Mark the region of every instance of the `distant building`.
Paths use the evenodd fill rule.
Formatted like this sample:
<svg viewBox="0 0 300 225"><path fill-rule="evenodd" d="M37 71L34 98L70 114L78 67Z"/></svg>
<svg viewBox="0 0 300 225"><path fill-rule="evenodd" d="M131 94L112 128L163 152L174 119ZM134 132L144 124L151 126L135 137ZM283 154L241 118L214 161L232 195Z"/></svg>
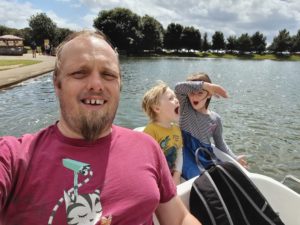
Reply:
<svg viewBox="0 0 300 225"><path fill-rule="evenodd" d="M0 55L23 55L24 46L23 42L23 38L18 37L13 35L2 35L4 36L0 36Z"/></svg>

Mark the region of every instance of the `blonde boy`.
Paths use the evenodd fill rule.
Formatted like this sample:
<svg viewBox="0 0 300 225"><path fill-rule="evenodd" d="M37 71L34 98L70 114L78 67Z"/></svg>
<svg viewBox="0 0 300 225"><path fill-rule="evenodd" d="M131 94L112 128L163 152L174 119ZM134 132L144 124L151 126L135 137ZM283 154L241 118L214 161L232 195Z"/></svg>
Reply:
<svg viewBox="0 0 300 225"><path fill-rule="evenodd" d="M181 131L177 125L179 118L179 103L173 91L163 82L159 82L158 84L146 92L143 98L142 107L145 112L148 116L150 120L146 127L145 126L144 132L150 135L159 143L161 148L165 155L169 168L174 180L175 184L179 184L181 175L182 167L182 142Z"/></svg>

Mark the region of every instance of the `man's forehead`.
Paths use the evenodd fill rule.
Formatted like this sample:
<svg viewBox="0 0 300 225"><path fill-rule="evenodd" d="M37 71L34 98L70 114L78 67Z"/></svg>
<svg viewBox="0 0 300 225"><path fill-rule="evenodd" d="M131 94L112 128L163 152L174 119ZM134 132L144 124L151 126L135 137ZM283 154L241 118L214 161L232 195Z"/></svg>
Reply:
<svg viewBox="0 0 300 225"><path fill-rule="evenodd" d="M110 47L108 43L103 39L97 37L89 36L79 36L75 38L66 43L63 47L62 52L66 51L70 51L83 50L89 48L93 48L102 47L102 48L106 47ZM112 48L111 50L113 51Z"/></svg>
<svg viewBox="0 0 300 225"><path fill-rule="evenodd" d="M82 57L86 55L104 55L110 57L110 60L114 58L115 58L117 64L118 62L118 55L106 41L100 37L88 36L80 36L71 40L64 45L61 52L61 60L64 61L70 58L75 57L77 58L81 56Z"/></svg>

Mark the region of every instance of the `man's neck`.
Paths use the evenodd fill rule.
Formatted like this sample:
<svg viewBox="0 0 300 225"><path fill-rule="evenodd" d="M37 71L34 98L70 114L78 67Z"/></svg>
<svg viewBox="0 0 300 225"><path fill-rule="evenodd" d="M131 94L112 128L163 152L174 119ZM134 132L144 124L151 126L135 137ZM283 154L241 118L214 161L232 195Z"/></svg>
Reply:
<svg viewBox="0 0 300 225"><path fill-rule="evenodd" d="M57 126L62 135L69 138L80 139L85 139L80 132L77 132L70 128L69 127L63 120L59 120L57 124ZM102 132L101 133L97 139L104 137L108 135L112 132L112 125L106 129Z"/></svg>

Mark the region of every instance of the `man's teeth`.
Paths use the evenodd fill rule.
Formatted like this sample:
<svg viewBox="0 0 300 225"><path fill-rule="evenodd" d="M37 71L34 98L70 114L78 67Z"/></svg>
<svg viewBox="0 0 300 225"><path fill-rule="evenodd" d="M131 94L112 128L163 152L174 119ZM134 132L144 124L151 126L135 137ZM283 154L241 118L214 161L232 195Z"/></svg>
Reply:
<svg viewBox="0 0 300 225"><path fill-rule="evenodd" d="M84 102L86 104L96 105L100 105L104 104L104 100L96 99L85 99Z"/></svg>

